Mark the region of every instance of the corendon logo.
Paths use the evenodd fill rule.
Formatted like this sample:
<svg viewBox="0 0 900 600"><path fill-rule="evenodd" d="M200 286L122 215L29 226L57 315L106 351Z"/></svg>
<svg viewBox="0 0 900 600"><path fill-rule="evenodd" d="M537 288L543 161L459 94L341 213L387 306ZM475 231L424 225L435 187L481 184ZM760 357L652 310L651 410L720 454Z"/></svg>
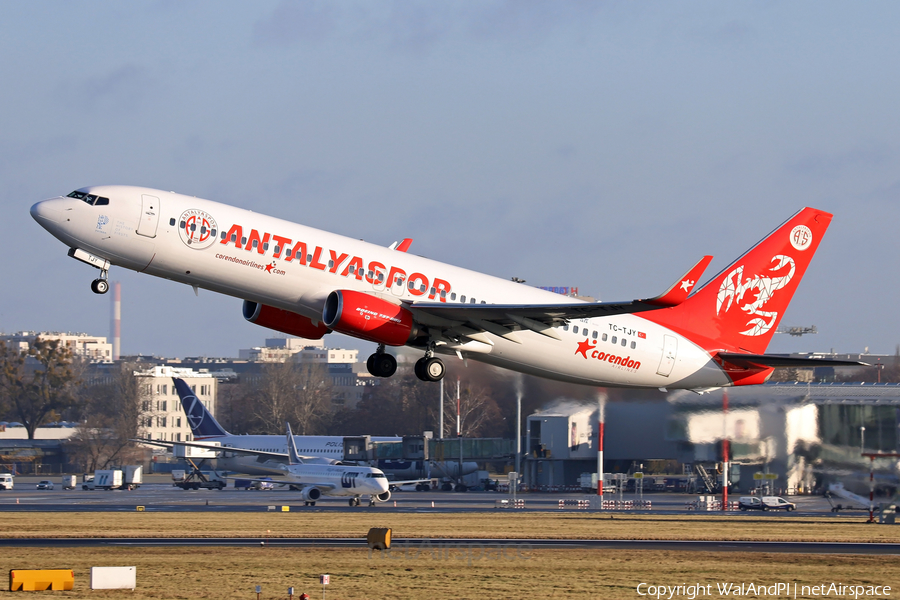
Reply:
<svg viewBox="0 0 900 600"><path fill-rule="evenodd" d="M735 304L741 311L757 317L745 323L751 327L740 334L750 336L760 336L770 331L778 317L778 312L762 310L763 306L773 298L775 292L788 285L795 273L795 263L791 257L784 255L777 255L772 258L774 265L768 269L769 274L779 273L779 276L757 275L743 279L743 265L736 268L725 277L721 284L717 297L717 315L726 312ZM751 290L756 292L749 296L754 300L744 302L744 296Z"/></svg>
<svg viewBox="0 0 900 600"><path fill-rule="evenodd" d="M396 266L387 266L377 261L366 261L361 257L317 246L311 246L305 242L252 229L246 237L243 228L240 224L233 224L219 243L263 255L270 253L273 259L279 259L286 263L304 266L349 278L353 277L360 281L364 279L378 289L382 286L396 295L407 292L411 295L446 302L451 290L451 284L447 281L436 277L430 278L425 274L416 272L408 274L404 269Z"/></svg>
<svg viewBox="0 0 900 600"><path fill-rule="evenodd" d="M179 234L183 242L190 247L196 249L205 249L212 245L215 241L216 237L217 225L215 219L207 212L197 209L190 209L183 212L179 219L178 224Z"/></svg>
<svg viewBox="0 0 900 600"><path fill-rule="evenodd" d="M602 362L606 362L619 367L636 370L640 368L641 363L630 358L630 356L624 357L600 351L598 351L596 342L592 345L587 337L583 342L579 342L575 354L581 354L586 359L595 359Z"/></svg>

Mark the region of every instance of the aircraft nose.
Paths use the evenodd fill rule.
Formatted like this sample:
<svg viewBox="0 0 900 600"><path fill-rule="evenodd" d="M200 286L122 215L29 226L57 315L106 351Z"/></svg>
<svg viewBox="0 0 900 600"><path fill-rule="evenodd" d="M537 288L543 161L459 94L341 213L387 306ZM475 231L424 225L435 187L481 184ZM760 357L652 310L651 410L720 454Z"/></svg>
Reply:
<svg viewBox="0 0 900 600"><path fill-rule="evenodd" d="M43 226L47 223L53 224L64 221L63 212L60 205L60 198L56 198L38 202L33 205L30 210L31 215L37 222Z"/></svg>

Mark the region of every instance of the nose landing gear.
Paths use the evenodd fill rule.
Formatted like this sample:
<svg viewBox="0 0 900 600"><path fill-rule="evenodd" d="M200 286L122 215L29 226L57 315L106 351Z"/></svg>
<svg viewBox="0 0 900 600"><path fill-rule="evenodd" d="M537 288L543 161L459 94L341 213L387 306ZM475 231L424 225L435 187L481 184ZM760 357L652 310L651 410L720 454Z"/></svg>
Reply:
<svg viewBox="0 0 900 600"><path fill-rule="evenodd" d="M91 284L91 290L96 294L105 294L109 289L109 284L107 279L108 275L108 271L102 270L100 278L93 280Z"/></svg>

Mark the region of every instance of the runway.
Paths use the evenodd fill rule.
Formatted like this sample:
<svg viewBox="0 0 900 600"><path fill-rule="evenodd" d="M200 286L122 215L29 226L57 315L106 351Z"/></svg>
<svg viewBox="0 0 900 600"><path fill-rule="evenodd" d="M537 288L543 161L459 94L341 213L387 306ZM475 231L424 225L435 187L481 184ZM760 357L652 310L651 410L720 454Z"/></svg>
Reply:
<svg viewBox="0 0 900 600"><path fill-rule="evenodd" d="M870 543L721 541L625 540L545 539L408 538L392 540L391 554L407 553L421 555L443 551L508 552L519 553L541 549L647 550L686 552L736 552L875 555L900 555L900 544ZM362 538L275 538L267 540L262 538L22 538L18 539L0 539L0 547L53 547L57 548L78 547L183 547L187 546L212 547L292 547L315 548L367 548L366 540Z"/></svg>

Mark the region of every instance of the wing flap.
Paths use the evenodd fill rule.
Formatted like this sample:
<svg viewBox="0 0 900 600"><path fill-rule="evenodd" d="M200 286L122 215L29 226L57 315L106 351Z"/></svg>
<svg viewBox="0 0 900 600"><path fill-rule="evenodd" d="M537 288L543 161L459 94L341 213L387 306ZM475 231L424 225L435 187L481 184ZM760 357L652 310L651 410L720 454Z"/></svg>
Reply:
<svg viewBox="0 0 900 600"><path fill-rule="evenodd" d="M791 367L795 368L812 367L872 366L867 363L857 361L794 357L762 354L750 354L718 352L717 357L726 362L741 368L768 367Z"/></svg>

